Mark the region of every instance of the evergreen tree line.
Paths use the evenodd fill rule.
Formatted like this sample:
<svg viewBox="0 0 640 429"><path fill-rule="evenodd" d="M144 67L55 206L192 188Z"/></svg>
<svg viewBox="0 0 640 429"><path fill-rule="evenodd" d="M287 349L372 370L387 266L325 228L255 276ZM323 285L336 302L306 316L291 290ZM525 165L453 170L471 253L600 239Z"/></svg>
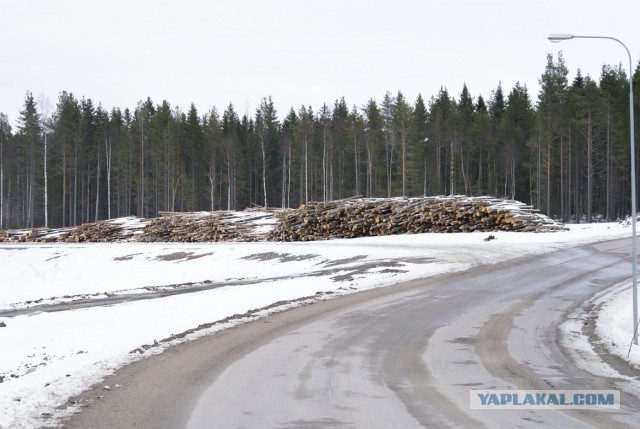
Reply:
<svg viewBox="0 0 640 429"><path fill-rule="evenodd" d="M578 72L571 83L562 55L549 55L535 103L524 85L517 83L507 94L500 83L487 100L472 98L466 84L457 98L443 88L426 102L421 95L411 102L400 92L386 94L380 103L372 99L363 106L348 106L344 98L314 110L310 107L292 108L280 121L271 98L263 98L254 115L239 115L232 103L221 113L214 108L203 114L192 105L186 113L164 101L156 105L149 99L139 102L134 110L114 108L109 112L91 100L62 91L51 113L38 104L28 92L14 133L6 115L0 113L0 229L45 226L58 227L123 216L154 217L161 211L238 210L253 206L294 207L307 202L339 199L353 196L378 197L463 194L500 196L527 202L551 216L566 221L614 220L630 213L629 82L623 67L602 66L599 82ZM634 74L635 88L640 88L640 67Z"/></svg>

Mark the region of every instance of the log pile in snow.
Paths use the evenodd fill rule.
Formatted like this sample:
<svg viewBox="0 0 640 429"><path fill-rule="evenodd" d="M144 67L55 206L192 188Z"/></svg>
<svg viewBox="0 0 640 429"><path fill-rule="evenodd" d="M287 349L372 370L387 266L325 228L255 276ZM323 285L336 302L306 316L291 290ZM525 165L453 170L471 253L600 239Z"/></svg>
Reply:
<svg viewBox="0 0 640 429"><path fill-rule="evenodd" d="M311 203L294 210L283 211L277 216L281 219L268 239L276 241L307 241L340 238L434 232L445 233L483 231L512 231L545 232L563 230L564 226L539 213L531 207L516 201L482 197L451 196L453 197L435 197L380 199L354 199Z"/></svg>
<svg viewBox="0 0 640 429"><path fill-rule="evenodd" d="M323 202L310 203L297 209L249 209L242 212L223 211L183 213L161 212L159 217L150 219L132 217L101 221L58 229L40 228L0 231L0 242L66 242L70 243L93 242L209 242L232 241L304 241L427 232L520 231L546 232L564 230L564 226L539 213L531 207L516 201L484 197L451 196L447 197L396 198L390 199L351 199Z"/></svg>
<svg viewBox="0 0 640 429"><path fill-rule="evenodd" d="M216 242L239 241L259 241L265 238L258 227L259 222L265 218L273 218L272 212L263 211L262 214L245 216L238 212L218 211L219 212L189 213L161 212L159 217L148 220L143 232L137 241L146 242ZM258 213L245 211L244 213Z"/></svg>
<svg viewBox="0 0 640 429"><path fill-rule="evenodd" d="M134 237L138 235L143 227L134 216L133 217L99 221L92 223L87 223L72 227L66 227L53 229L47 228L40 228L0 231L0 242L24 242L57 243L105 242L124 241L135 241Z"/></svg>

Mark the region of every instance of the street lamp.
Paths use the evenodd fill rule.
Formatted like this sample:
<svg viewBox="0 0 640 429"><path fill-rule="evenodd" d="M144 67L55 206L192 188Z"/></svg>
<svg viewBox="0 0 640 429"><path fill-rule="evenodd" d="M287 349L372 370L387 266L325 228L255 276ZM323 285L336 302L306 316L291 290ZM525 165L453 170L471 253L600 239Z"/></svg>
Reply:
<svg viewBox="0 0 640 429"><path fill-rule="evenodd" d="M638 311L637 304L638 300L637 287L637 255L636 232L636 223L637 219L636 208L636 183L635 160L634 113L633 104L633 69L632 58L628 48L625 44L616 38L605 36L593 36L562 34L549 34L548 40L555 43L576 38L593 39L605 39L612 40L623 46L627 53L629 58L629 78L630 88L629 95L630 117L630 139L631 161L631 187L632 211L631 215L632 219L632 271L633 305L633 343L638 346L638 336L636 328L638 321Z"/></svg>

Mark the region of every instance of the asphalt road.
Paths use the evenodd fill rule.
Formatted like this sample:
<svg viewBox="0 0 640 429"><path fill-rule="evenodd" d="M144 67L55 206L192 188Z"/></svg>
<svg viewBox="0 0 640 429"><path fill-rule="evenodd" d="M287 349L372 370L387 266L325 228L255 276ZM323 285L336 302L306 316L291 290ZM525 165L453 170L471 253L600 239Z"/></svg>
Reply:
<svg viewBox="0 0 640 429"><path fill-rule="evenodd" d="M561 345L558 327L568 314L594 294L630 276L629 240L617 240L596 245L573 248L550 254L364 292L284 312L173 348L152 358L127 366L103 383L118 387L106 392L99 385L76 399L83 410L64 425L71 428L341 428L520 427L637 427L640 416L639 382L597 377L577 367ZM612 411L580 410L471 410L469 404L470 389L621 389L621 409ZM640 379L640 373L612 360L619 370Z"/></svg>

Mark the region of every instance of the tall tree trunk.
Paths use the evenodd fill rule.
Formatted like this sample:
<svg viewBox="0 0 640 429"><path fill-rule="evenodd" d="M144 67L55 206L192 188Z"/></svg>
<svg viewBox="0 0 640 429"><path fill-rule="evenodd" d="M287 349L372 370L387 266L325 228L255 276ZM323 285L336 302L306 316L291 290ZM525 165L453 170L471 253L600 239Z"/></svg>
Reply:
<svg viewBox="0 0 640 429"><path fill-rule="evenodd" d="M44 136L43 172L44 174L44 226L48 228L48 185L47 162L47 135L45 131Z"/></svg>
<svg viewBox="0 0 640 429"><path fill-rule="evenodd" d="M34 138L30 134L29 143L29 150L28 173L28 227L34 227L35 191L35 151Z"/></svg>
<svg viewBox="0 0 640 429"><path fill-rule="evenodd" d="M455 146L456 137L454 132L450 139L450 158L449 162L450 166L449 175L449 193L454 196L456 192L455 179L456 174L455 167L455 157L456 153Z"/></svg>
<svg viewBox="0 0 640 429"><path fill-rule="evenodd" d="M441 157L442 156L441 151L441 140L440 129L436 125L435 135L436 157L436 178L438 193L442 191L441 182L442 178Z"/></svg>
<svg viewBox="0 0 640 429"><path fill-rule="evenodd" d="M74 141L74 181L73 195L72 218L72 224L77 226L77 199L78 165L78 158L77 154L78 150L78 140L77 137Z"/></svg>
<svg viewBox="0 0 640 429"><path fill-rule="evenodd" d="M392 183L393 163L394 149L393 145L387 144L386 150L387 154L386 165L387 187L387 197L390 198L392 194Z"/></svg>
<svg viewBox="0 0 640 429"><path fill-rule="evenodd" d="M537 151L536 174L536 195L537 199L536 206L539 210L541 207L541 202L542 188L541 184L542 170L541 166L542 146L542 138L541 125L539 124L538 128Z"/></svg>
<svg viewBox="0 0 640 429"><path fill-rule="evenodd" d="M215 184L216 174L216 163L215 152L212 148L210 158L209 174L210 190L210 209L212 212L215 211L215 188L216 182ZM175 200L175 194L173 198Z"/></svg>
<svg viewBox="0 0 640 429"><path fill-rule="evenodd" d="M97 144L98 153L97 154L96 180L96 185L95 208L95 222L97 222L99 218L99 206L100 184L100 146L101 145Z"/></svg>
<svg viewBox="0 0 640 429"><path fill-rule="evenodd" d="M478 179L476 190L477 188L477 194L479 195L483 195L483 185L482 187L483 179L483 163L482 150L479 150L478 157Z"/></svg>
<svg viewBox="0 0 640 429"><path fill-rule="evenodd" d="M307 204L309 199L309 180L308 157L308 137L305 130L304 141L304 185L305 189L304 200L305 204Z"/></svg>
<svg viewBox="0 0 640 429"><path fill-rule="evenodd" d="M589 109L587 121L587 222L591 223L592 221L593 177L593 133L592 114L591 109Z"/></svg>
<svg viewBox="0 0 640 429"><path fill-rule="evenodd" d="M574 156L577 160L577 158L574 154L574 150L572 140L572 135L571 130L569 127L568 140L568 152L566 164L567 166L567 183L566 208L565 213L566 217L566 221L570 221L574 215L576 214L572 212L572 191L575 195L578 192L574 189L573 170L573 162Z"/></svg>
<svg viewBox="0 0 640 429"><path fill-rule="evenodd" d="M405 196L407 195L406 189L407 181L406 162L407 154L407 150L406 145L407 147L406 136L406 131L404 128L402 131L402 149L401 147L402 153L402 195Z"/></svg>
<svg viewBox="0 0 640 429"><path fill-rule="evenodd" d="M611 163L611 123L610 104L611 103L607 102L607 140L606 163L606 220L610 221L612 217L611 206L611 199L612 187L611 172L612 168Z"/></svg>
<svg viewBox="0 0 640 429"><path fill-rule="evenodd" d="M552 140L550 124L550 118L549 120L546 150L546 161L545 159L546 167L546 214L550 216L551 200L551 150Z"/></svg>
<svg viewBox="0 0 640 429"><path fill-rule="evenodd" d="M323 196L322 194L323 201L327 201L328 195L328 172L327 159L328 155L327 150L327 137L326 124L323 128L323 151L322 164L323 178L322 182L323 190Z"/></svg>
<svg viewBox="0 0 640 429"><path fill-rule="evenodd" d="M262 182L263 186L264 204L264 208L268 207L267 201L267 197L266 174L266 155L264 138L261 134L260 139L261 143L262 159Z"/></svg>
<svg viewBox="0 0 640 429"><path fill-rule="evenodd" d="M360 195L359 170L358 172L358 150L357 146L356 127L356 123L354 118L353 125L353 131L354 153L354 168L355 190L354 195Z"/></svg>
<svg viewBox="0 0 640 429"><path fill-rule="evenodd" d="M563 128L563 122L561 117L560 124L560 146L559 150L560 154L559 158L560 166L559 170L560 176L560 219L565 219L565 183L564 160L564 141L563 137L564 133L562 132Z"/></svg>
<svg viewBox="0 0 640 429"><path fill-rule="evenodd" d="M329 166L329 200L333 200L334 182L333 161L333 140L329 140L329 161L328 159Z"/></svg>
<svg viewBox="0 0 640 429"><path fill-rule="evenodd" d="M144 132L144 117L140 121L140 129L141 133L140 144L140 155L139 190L139 195L138 212L140 217L144 218L145 214L144 212L145 194L145 185L144 174L145 170L144 161L144 141L145 137Z"/></svg>
<svg viewBox="0 0 640 429"><path fill-rule="evenodd" d="M366 197L373 197L373 169L372 152L371 145L368 138L365 135L365 140L367 155L367 162L366 185Z"/></svg>
<svg viewBox="0 0 640 429"><path fill-rule="evenodd" d="M288 161L288 172L287 181L288 179L287 188L287 203L286 207L291 207L291 203L290 199L291 195L291 188L292 172L291 174L292 168L292 149L290 146L289 150Z"/></svg>
<svg viewBox="0 0 640 429"><path fill-rule="evenodd" d="M287 150L286 143L282 143L282 166L281 189L281 208L286 208L286 197L287 189L286 191L287 181Z"/></svg>
<svg viewBox="0 0 640 429"><path fill-rule="evenodd" d="M108 137L105 140L105 147L107 182L107 218L111 220L111 148L111 143Z"/></svg>
<svg viewBox="0 0 640 429"><path fill-rule="evenodd" d="M232 207L232 199L233 179L232 177L233 175L231 157L230 151L228 147L227 154L227 180L228 184L227 185L227 210L231 211ZM230 144L232 143L227 143Z"/></svg>
<svg viewBox="0 0 640 429"><path fill-rule="evenodd" d="M66 148L66 140L63 140L62 145L62 225L63 227L67 226L67 215L66 211L67 207L66 205L67 191L67 171Z"/></svg>

